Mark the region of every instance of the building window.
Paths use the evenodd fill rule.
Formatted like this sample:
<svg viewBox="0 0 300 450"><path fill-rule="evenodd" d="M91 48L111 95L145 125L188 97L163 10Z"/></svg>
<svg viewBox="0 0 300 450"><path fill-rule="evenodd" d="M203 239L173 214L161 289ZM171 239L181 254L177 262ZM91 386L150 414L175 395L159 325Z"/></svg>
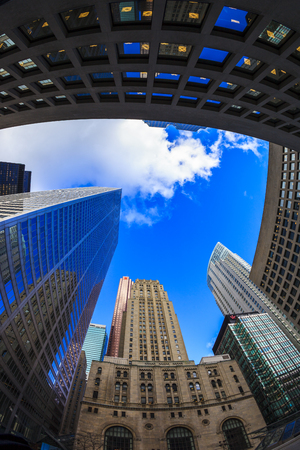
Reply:
<svg viewBox="0 0 300 450"><path fill-rule="evenodd" d="M146 413L142 413L142 418L147 418L147 414Z"/></svg>
<svg viewBox="0 0 300 450"><path fill-rule="evenodd" d="M237 376L235 374L233 377L236 383L240 382L239 381Z"/></svg>
<svg viewBox="0 0 300 450"><path fill-rule="evenodd" d="M98 414L96 413L98 413L98 408L94 408L94 413Z"/></svg>
<svg viewBox="0 0 300 450"><path fill-rule="evenodd" d="M226 411L226 407L224 406L222 406L222 411Z"/></svg>
<svg viewBox="0 0 300 450"><path fill-rule="evenodd" d="M117 371L117 377L120 377L121 376L121 372L119 371Z"/></svg>
<svg viewBox="0 0 300 450"><path fill-rule="evenodd" d="M217 382L218 386L221 387L222 387L222 383L220 379L218 379Z"/></svg>
<svg viewBox="0 0 300 450"><path fill-rule="evenodd" d="M92 407L88 407L88 412L92 412Z"/></svg>
<svg viewBox="0 0 300 450"><path fill-rule="evenodd" d="M245 393L244 392L243 388L240 386L238 387L241 394Z"/></svg>
<svg viewBox="0 0 300 450"><path fill-rule="evenodd" d="M215 380L212 380L211 383L212 387L215 388L217 387L216 384Z"/></svg>
<svg viewBox="0 0 300 450"><path fill-rule="evenodd" d="M93 391L93 399L97 399L98 397L98 391Z"/></svg>
<svg viewBox="0 0 300 450"><path fill-rule="evenodd" d="M167 434L167 448L170 449L174 449L181 448L187 450L195 450L194 440L191 431L186 428L180 427L175 427L177 428L172 428Z"/></svg>
<svg viewBox="0 0 300 450"><path fill-rule="evenodd" d="M204 411L205 415L209 415L209 413L208 409L204 409Z"/></svg>
<svg viewBox="0 0 300 450"><path fill-rule="evenodd" d="M191 376L190 372L187 372L187 378L191 378Z"/></svg>
<svg viewBox="0 0 300 450"><path fill-rule="evenodd" d="M128 449L132 450L133 446L133 437L131 432L127 429L123 427L117 426L115 427L110 427L105 433L104 446L104 450L108 450L112 448L117 448L121 450Z"/></svg>
<svg viewBox="0 0 300 450"><path fill-rule="evenodd" d="M222 430L224 434L225 440L227 444L227 448L230 450L235 450L246 449L251 447L248 437L243 424L240 420L236 419L228 419L223 423Z"/></svg>
<svg viewBox="0 0 300 450"><path fill-rule="evenodd" d="M154 413L150 413L150 418L154 419L155 418L155 414Z"/></svg>
<svg viewBox="0 0 300 450"><path fill-rule="evenodd" d="M202 414L201 410L197 410L198 417L199 416L203 415Z"/></svg>
<svg viewBox="0 0 300 450"><path fill-rule="evenodd" d="M126 417L126 412L124 411L122 411L121 414L122 417Z"/></svg>
<svg viewBox="0 0 300 450"><path fill-rule="evenodd" d="M95 385L98 386L100 385L100 378L96 378L95 381Z"/></svg>
<svg viewBox="0 0 300 450"><path fill-rule="evenodd" d="M115 395L114 400L115 402L119 402L119 395Z"/></svg>
<svg viewBox="0 0 300 450"><path fill-rule="evenodd" d="M115 386L115 390L119 391L120 389L120 382L116 382Z"/></svg>
<svg viewBox="0 0 300 450"><path fill-rule="evenodd" d="M114 411L113 414L114 417L117 417L118 415L118 411Z"/></svg>
<svg viewBox="0 0 300 450"><path fill-rule="evenodd" d="M102 368L100 367L98 367L97 373L100 374L102 373Z"/></svg>
<svg viewBox="0 0 300 450"><path fill-rule="evenodd" d="M128 375L126 370L125 372L124 370L123 377L126 378L127 378Z"/></svg>
<svg viewBox="0 0 300 450"><path fill-rule="evenodd" d="M141 397L141 402L142 404L146 404L146 397Z"/></svg>

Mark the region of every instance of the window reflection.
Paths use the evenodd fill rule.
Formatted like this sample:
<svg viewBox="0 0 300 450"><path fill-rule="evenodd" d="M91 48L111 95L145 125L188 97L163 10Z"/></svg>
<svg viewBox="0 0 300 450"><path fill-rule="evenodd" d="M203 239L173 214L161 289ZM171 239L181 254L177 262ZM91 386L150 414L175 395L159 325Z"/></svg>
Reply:
<svg viewBox="0 0 300 450"><path fill-rule="evenodd" d="M276 47L277 48L281 47L284 43L294 32L289 28L273 20L272 20L259 36L258 40L265 43Z"/></svg>
<svg viewBox="0 0 300 450"><path fill-rule="evenodd" d="M136 1L118 2L111 3L111 10L113 22L114 25L123 24L145 22L151 23L152 18L153 0L134 0Z"/></svg>
<svg viewBox="0 0 300 450"><path fill-rule="evenodd" d="M108 59L107 54L107 49L105 45L103 44L93 44L91 45L84 46L78 47L78 49L79 53L83 61L93 61L101 59Z"/></svg>
<svg viewBox="0 0 300 450"><path fill-rule="evenodd" d="M203 77L190 76L188 80L188 84L192 83L195 84L200 84L207 85L210 81L210 79Z"/></svg>
<svg viewBox="0 0 300 450"><path fill-rule="evenodd" d="M45 55L44 56L44 57L51 66L61 65L63 64L70 63L70 60L65 50L60 50L58 51L50 52Z"/></svg>
<svg viewBox="0 0 300 450"><path fill-rule="evenodd" d="M163 80L178 81L180 78L180 74L162 73L155 73L155 80Z"/></svg>
<svg viewBox="0 0 300 450"><path fill-rule="evenodd" d="M0 68L0 78L4 79L5 78L10 76L10 73L5 70L6 69Z"/></svg>
<svg viewBox="0 0 300 450"><path fill-rule="evenodd" d="M1 34L3 35L0 35L0 53L4 53L9 50L11 50L16 47L15 43L5 34Z"/></svg>
<svg viewBox="0 0 300 450"><path fill-rule="evenodd" d="M122 43L118 44L118 48L119 56L132 55L148 55L149 53L150 46L149 42L125 42L127 43Z"/></svg>
<svg viewBox="0 0 300 450"><path fill-rule="evenodd" d="M224 63L229 54L230 53L226 51L209 48L204 47L199 57L199 62L205 62L207 61L217 63Z"/></svg>
<svg viewBox="0 0 300 450"><path fill-rule="evenodd" d="M50 28L48 23L42 17L41 19L37 19L33 21L21 26L20 29L27 38L32 42L47 38L54 36L51 29Z"/></svg>
<svg viewBox="0 0 300 450"><path fill-rule="evenodd" d="M33 70L37 68L37 66L29 57L28 59L22 60L17 63L19 67L23 71L29 71Z"/></svg>
<svg viewBox="0 0 300 450"><path fill-rule="evenodd" d="M271 70L265 79L273 82L277 84L281 83L283 81L290 76L289 75L285 70L275 68Z"/></svg>
<svg viewBox="0 0 300 450"><path fill-rule="evenodd" d="M192 1L176 1L171 0L167 1L164 18L164 24L180 24L197 25L198 27L202 23L208 8L209 4L200 2Z"/></svg>
<svg viewBox="0 0 300 450"><path fill-rule="evenodd" d="M229 90L233 91L237 89L238 87L238 85L228 82L222 82L219 86L219 88L227 90Z"/></svg>
<svg viewBox="0 0 300 450"><path fill-rule="evenodd" d="M148 73L146 72L122 72L122 77L124 80L133 79L145 79L146 81Z"/></svg>
<svg viewBox="0 0 300 450"><path fill-rule="evenodd" d="M96 10L95 11L95 6L89 6L85 7L66 11L60 14L64 24L69 32L80 30L88 29L99 28L99 22Z"/></svg>
<svg viewBox="0 0 300 450"><path fill-rule="evenodd" d="M160 43L159 48L159 56L170 57L174 57L177 59L182 59L186 60L188 57L191 51L192 47L191 45L182 44L164 43Z"/></svg>
<svg viewBox="0 0 300 450"><path fill-rule="evenodd" d="M238 63L237 62L236 68L243 71L250 72L254 73L262 63L262 62L256 59L245 56L243 56Z"/></svg>
<svg viewBox="0 0 300 450"><path fill-rule="evenodd" d="M242 10L230 7L224 6L222 11L217 20L215 27L220 28L226 29L232 31L239 32L240 34L244 34L253 22L257 15L253 13Z"/></svg>

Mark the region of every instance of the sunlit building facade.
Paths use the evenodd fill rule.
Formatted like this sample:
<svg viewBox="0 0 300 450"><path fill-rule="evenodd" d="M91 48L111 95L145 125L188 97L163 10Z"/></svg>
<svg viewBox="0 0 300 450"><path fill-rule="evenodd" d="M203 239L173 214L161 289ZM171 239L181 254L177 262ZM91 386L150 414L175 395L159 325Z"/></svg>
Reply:
<svg viewBox="0 0 300 450"><path fill-rule="evenodd" d="M127 299L127 307L123 314L118 357L106 356L102 362L92 362L87 385L81 408L75 443L76 450L82 449L89 438L96 446L105 450L118 449L134 450L167 448L171 450L182 449L187 450L219 448L220 440L229 450L238 450L250 448L254 444L250 432L265 426L264 420L236 361L232 361L228 354L202 358L199 365L189 360L174 307L163 285L157 280L136 279L133 283L127 276L132 289ZM119 286L125 286L123 276ZM237 383L234 376L238 376Z"/></svg>
<svg viewBox="0 0 300 450"><path fill-rule="evenodd" d="M214 353L220 355L227 353L236 360L257 402L266 423L272 423L300 410L300 353L275 323L268 314L250 313L226 316L213 348ZM238 376L234 375L236 381L238 384Z"/></svg>
<svg viewBox="0 0 300 450"><path fill-rule="evenodd" d="M104 356L106 352L108 336L107 338L106 327L105 325L93 324L91 323L88 328L86 336L82 348L85 352L86 358L86 370L88 374L91 364L93 360L98 361L102 361Z"/></svg>
<svg viewBox="0 0 300 450"><path fill-rule="evenodd" d="M45 433L57 433L61 424L61 419L90 320L112 257L117 244L121 193L120 189L89 187L4 196L0 202L0 346L0 372L1 376L0 397L0 426L2 432L16 431L21 433L29 440L35 442Z"/></svg>
<svg viewBox="0 0 300 450"><path fill-rule="evenodd" d="M120 279L114 311L111 326L109 339L107 349L107 356L111 356L115 357L119 356L119 352L123 314L127 309L127 303L131 293L131 289L133 282L129 277L125 276Z"/></svg>
<svg viewBox="0 0 300 450"><path fill-rule="evenodd" d="M274 321L300 351L300 337L284 313L271 300L250 278L251 266L239 256L232 252L221 243L217 243L213 251L208 265L207 276L207 284L214 296L215 300L223 315L232 314L238 314L252 312L268 313Z"/></svg>

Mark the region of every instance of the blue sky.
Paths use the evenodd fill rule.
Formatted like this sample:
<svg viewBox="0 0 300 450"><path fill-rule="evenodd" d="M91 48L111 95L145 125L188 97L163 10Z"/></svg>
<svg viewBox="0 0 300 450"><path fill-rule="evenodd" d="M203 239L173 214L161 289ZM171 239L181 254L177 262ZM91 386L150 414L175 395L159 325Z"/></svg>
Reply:
<svg viewBox="0 0 300 450"><path fill-rule="evenodd" d="M189 357L197 362L204 356L209 354L223 319L206 284L206 274L208 261L215 244L219 241L251 264L254 256L263 208L267 173L268 143L251 138L212 129L201 130L197 133L180 132L172 127L167 130L150 128L141 121L109 120L92 120L32 125L0 131L0 159L25 163L28 170L32 170L32 191L91 185L123 187L123 194L119 242L92 320L110 327L119 280L124 275L132 278L158 279L166 289L177 313Z"/></svg>

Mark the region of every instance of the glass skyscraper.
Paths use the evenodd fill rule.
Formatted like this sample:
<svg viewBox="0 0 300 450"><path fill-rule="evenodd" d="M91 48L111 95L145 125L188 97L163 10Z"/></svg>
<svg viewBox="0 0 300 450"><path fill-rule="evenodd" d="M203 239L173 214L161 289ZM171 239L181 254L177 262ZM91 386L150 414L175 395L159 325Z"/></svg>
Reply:
<svg viewBox="0 0 300 450"><path fill-rule="evenodd" d="M0 201L0 380L0 428L2 432L14 431L22 433L28 440L38 441L44 433L58 433L64 406L74 377L75 370L91 317L118 240L121 189L89 187L3 196Z"/></svg>
<svg viewBox="0 0 300 450"><path fill-rule="evenodd" d="M300 410L300 354L290 341L270 317L265 313L249 313L226 316L213 348L214 353L218 355L227 353L238 362L240 368L256 400L266 423L271 423ZM239 382L237 375L234 381Z"/></svg>
<svg viewBox="0 0 300 450"><path fill-rule="evenodd" d="M182 123L168 122L152 120L144 120L145 123L150 127L163 128L167 128L168 126L172 126L179 130L186 131L196 132L200 130L200 129L204 129L206 127L194 125Z"/></svg>
<svg viewBox="0 0 300 450"><path fill-rule="evenodd" d="M31 171L25 171L25 165L16 163L4 162L0 162L0 196L4 195L8 195L20 193L30 192L31 184Z"/></svg>
<svg viewBox="0 0 300 450"><path fill-rule="evenodd" d="M90 367L93 360L98 361L102 361L106 351L108 338L106 331L106 325L90 324L85 338L84 343L82 348L85 352L87 364L86 370L87 374L90 370Z"/></svg>
<svg viewBox="0 0 300 450"><path fill-rule="evenodd" d="M266 311L275 322L300 351L300 337L286 316L249 277L250 276L251 266L239 256L232 252L221 243L217 243L213 251L208 265L207 274L207 283L223 315L234 313L237 314L256 311L262 313Z"/></svg>

